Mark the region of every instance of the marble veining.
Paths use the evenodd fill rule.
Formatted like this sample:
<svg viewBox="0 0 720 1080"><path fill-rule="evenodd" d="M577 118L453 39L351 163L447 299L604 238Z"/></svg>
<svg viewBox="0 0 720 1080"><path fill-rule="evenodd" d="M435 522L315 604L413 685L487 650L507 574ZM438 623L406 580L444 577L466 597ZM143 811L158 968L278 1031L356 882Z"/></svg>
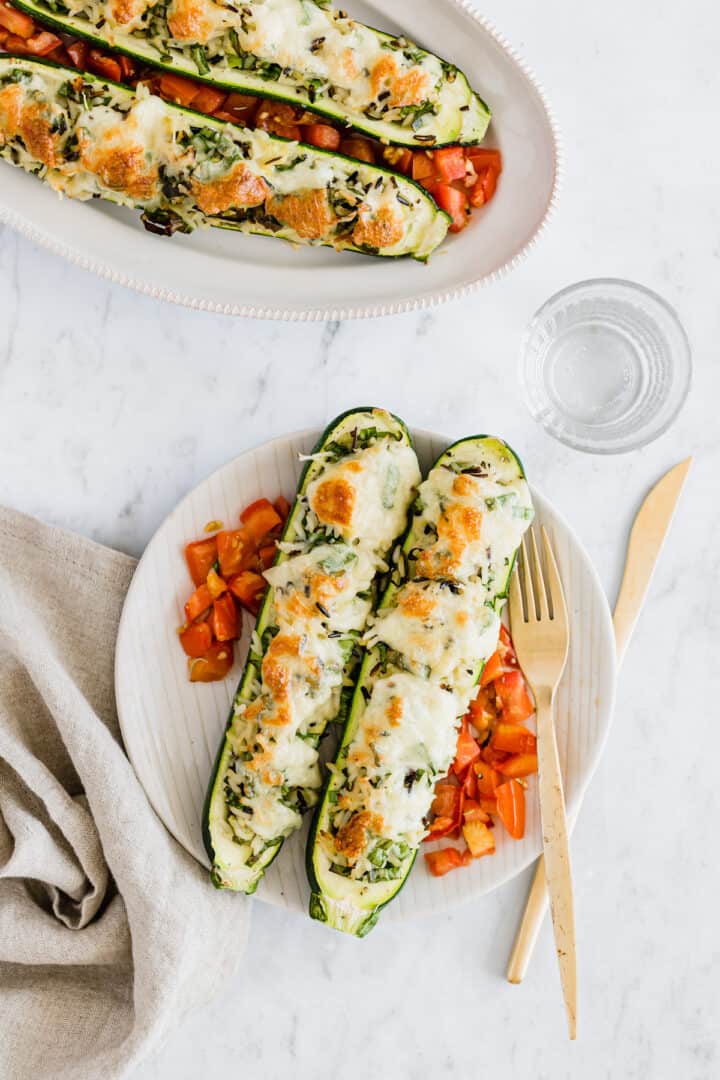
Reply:
<svg viewBox="0 0 720 1080"><path fill-rule="evenodd" d="M528 875L479 902L438 918L379 928L363 943L345 939L299 917L255 903L253 934L242 971L217 1000L185 1021L135 1074L141 1080L190 1080L231 1070L249 1080L451 1076L463 1080L490 1071L497 1080L709 1079L720 1074L717 898L720 881L713 825L720 811L717 647L720 619L711 599L718 572L720 435L715 415L720 389L717 343L720 339L720 145L715 137L719 91L720 14L712 0L679 7L666 0L611 1L590 13L583 5L487 0L483 11L525 55L544 84L565 137L566 183L553 224L526 262L504 282L440 309L360 323L288 324L234 320L160 304L84 273L0 227L0 497L2 502L138 555L161 520L184 493L225 460L275 434L322 423L342 409L360 403L383 403L414 423L455 435L476 431L499 432L518 449L538 487L551 495L590 551L611 601L617 591L628 527L648 487L673 463L692 452L697 458L645 612L621 673L615 725L573 841L579 936L579 1043L568 1047L549 930L545 928L526 985L512 988L501 979ZM637 454L616 458L589 458L555 443L531 422L519 397L517 359L523 328L541 302L563 285L590 276L628 276L656 289L678 308L692 342L696 368L694 388L683 415L667 435Z"/></svg>

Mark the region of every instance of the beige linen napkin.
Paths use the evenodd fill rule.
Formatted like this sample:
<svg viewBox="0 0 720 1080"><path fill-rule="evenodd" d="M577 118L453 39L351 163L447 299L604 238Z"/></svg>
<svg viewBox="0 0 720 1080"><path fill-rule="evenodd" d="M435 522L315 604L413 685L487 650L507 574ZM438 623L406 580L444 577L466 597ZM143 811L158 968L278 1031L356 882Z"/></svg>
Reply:
<svg viewBox="0 0 720 1080"><path fill-rule="evenodd" d="M135 566L133 559L11 511L0 509L0 1076L3 1080L111 1078L124 1075L189 1008L204 1000L229 980L245 944L250 906L245 898L220 894L209 883L208 875L178 846L155 816L122 749L113 696L114 640L122 603Z"/></svg>

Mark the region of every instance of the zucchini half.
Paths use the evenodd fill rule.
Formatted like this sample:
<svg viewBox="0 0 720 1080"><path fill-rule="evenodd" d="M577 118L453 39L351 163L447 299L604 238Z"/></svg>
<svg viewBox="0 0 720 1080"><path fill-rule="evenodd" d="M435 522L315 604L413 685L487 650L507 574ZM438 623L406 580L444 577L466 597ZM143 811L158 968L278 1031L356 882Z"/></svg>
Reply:
<svg viewBox="0 0 720 1080"><path fill-rule="evenodd" d="M430 809L436 780L446 773L454 756L457 726L472 697L486 660L496 648L499 620L521 536L534 516L521 461L502 440L478 435L454 444L440 457L420 489L408 532L370 633L342 740L313 820L307 848L306 868L311 889L310 916L334 928L363 938L374 926L382 909L399 893L416 859L425 817ZM438 521L448 505L455 481L467 475L480 479L479 492L471 497L483 516L482 543L494 546L480 566L460 568L452 577L427 577L420 571L436 549ZM453 613L441 648L450 648L450 668L418 664L418 657L428 658L417 645L418 622L424 621L429 643L442 632L430 624L435 615L416 608L417 622L411 627L410 648L404 654L396 635L403 618L388 623L394 612L407 613L410 604L425 596L453 598L446 610ZM370 825L371 812L393 805L401 818L414 814L415 842L407 842L411 832L393 833L392 828ZM364 863L345 857L334 818L338 813L353 837L352 822L360 826ZM452 652L463 639L458 612L465 623L474 626L479 655L459 657ZM393 711L383 711L394 686L410 715L393 720ZM355 800L349 780L348 759L354 762L353 784L365 784L360 800L373 788L369 803ZM396 736L395 751L390 750L393 722L406 732ZM398 739L407 739L408 753L397 756ZM355 804L352 810L342 807L343 796ZM395 639L384 627L395 626ZM424 733L420 714L426 714ZM473 643L472 632L463 642Z"/></svg>
<svg viewBox="0 0 720 1080"><path fill-rule="evenodd" d="M387 536L395 528L401 534L420 476L407 427L396 417L380 409L361 408L343 414L326 429L305 466L284 532L275 566L267 575L271 582L258 617L253 641L212 774L203 813L204 842L212 865L212 880L217 887L252 893L286 837L299 826L302 812L318 800L321 783L317 746L329 720L345 718L361 653L358 640L379 593L379 575L387 572L387 558L398 536ZM365 496L356 487L357 513L363 512L363 520L352 523L352 537L341 537L310 508L337 483L347 492L346 477L351 475L367 485ZM295 641L295 661L283 648ZM346 590L341 606L335 602L341 588ZM319 603L318 587L329 588ZM279 664L274 650L281 644ZM284 585L271 585L284 577Z"/></svg>
<svg viewBox="0 0 720 1080"><path fill-rule="evenodd" d="M305 108L390 144L430 148L461 143L467 145L479 143L485 135L492 115L458 68L408 41L361 24L321 0L247 0L233 8L207 0L160 0L156 4L85 0L13 0L19 8L53 28L125 54L142 63L240 93L272 98ZM398 105L391 105L394 84L381 76L390 61L395 65ZM128 22L117 22L119 8L140 13ZM180 40L170 28L187 27Z"/></svg>
<svg viewBox="0 0 720 1080"><path fill-rule="evenodd" d="M14 118L15 106L0 111L0 157L39 176L59 192L80 199L99 197L140 210L147 229L167 235L208 225L280 238L295 244L310 244L387 257L411 256L423 262L446 235L450 219L419 184L385 169L255 130L241 128L168 103L139 87L137 92L119 84L49 62L0 55L0 93L22 96L22 104L42 111L25 132ZM117 122L108 127L108 111L117 113ZM86 157L81 153L77 139L84 139Z"/></svg>

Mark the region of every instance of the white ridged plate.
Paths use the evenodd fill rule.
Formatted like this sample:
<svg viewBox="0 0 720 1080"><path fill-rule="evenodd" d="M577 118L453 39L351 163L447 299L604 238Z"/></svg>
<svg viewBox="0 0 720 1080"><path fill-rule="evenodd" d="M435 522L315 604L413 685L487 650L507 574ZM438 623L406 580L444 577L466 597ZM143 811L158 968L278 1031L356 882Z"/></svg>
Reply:
<svg viewBox="0 0 720 1080"><path fill-rule="evenodd" d="M260 496L292 498L301 469L297 454L309 451L319 433L305 432L271 441L223 466L186 497L159 528L140 561L125 602L117 642L115 680L120 723L128 754L157 814L180 843L198 860L208 865L201 837L201 811L209 776L241 670L251 627L247 621L232 675L221 684L190 684L175 628L183 622L183 604L193 589L182 554L186 543L202 534L205 523L219 519L231 528L241 508ZM569 809L576 806L598 762L611 717L615 682L615 645L607 601L592 564L573 532L543 496L532 490L538 521L548 528L557 556L571 618L571 645L568 666L558 696L558 737ZM439 910L491 890L525 868L542 847L534 777L530 779L526 835L523 841L513 841L497 826L497 853L442 879L432 878L419 858L404 889L382 918L386 921ZM306 829L288 839L255 895L263 901L305 912L309 894L304 865ZM413 434L422 469L426 471L450 441L442 436L416 430Z"/></svg>
<svg viewBox="0 0 720 1080"><path fill-rule="evenodd" d="M38 243L99 275L153 296L203 310L265 318L309 320L376 316L438 304L509 271L526 253L544 227L556 197L560 171L558 137L541 89L509 45L463 0L348 0L348 8L357 18L392 32L402 31L458 65L493 109L494 118L487 144L501 147L505 166L496 197L486 210L474 214L470 226L461 234L449 237L427 266L409 260L382 260L317 248L295 250L283 242L211 229L169 239L152 236L143 229L137 213L99 201L80 203L63 200L37 180L0 161L0 218Z"/></svg>

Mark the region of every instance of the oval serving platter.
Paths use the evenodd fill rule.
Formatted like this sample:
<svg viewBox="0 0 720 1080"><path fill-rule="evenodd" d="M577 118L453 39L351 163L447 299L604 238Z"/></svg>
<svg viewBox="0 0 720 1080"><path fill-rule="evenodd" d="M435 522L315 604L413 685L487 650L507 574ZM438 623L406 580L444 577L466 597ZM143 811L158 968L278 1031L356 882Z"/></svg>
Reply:
<svg viewBox="0 0 720 1080"><path fill-rule="evenodd" d="M104 277L154 297L213 312L273 319L311 320L377 316L431 306L457 296L510 270L527 252L545 226L556 198L560 172L558 136L540 87L514 51L465 0L347 0L351 13L365 22L396 33L401 31L463 68L475 88L491 106L494 117L486 144L501 148L505 165L495 198L485 210L475 212L468 228L447 240L426 265L407 260L381 260L319 248L293 249L284 242L209 229L169 240L147 234L136 213L97 201L85 204L64 200L33 178L0 162L0 220L57 254Z"/></svg>
<svg viewBox="0 0 720 1080"><path fill-rule="evenodd" d="M202 534L206 521L235 522L240 509L259 496L293 495L302 466L297 454L309 452L319 433L311 431L276 439L229 462L194 489L165 520L149 544L139 564L125 602L117 640L115 678L118 711L127 752L156 813L176 839L202 864L209 865L201 838L201 812L207 784L241 670L252 626L247 618L232 674L221 684L190 684L185 660L175 629L183 620L183 605L192 587L183 556L184 544ZM575 810L598 762L611 719L615 684L615 646L608 604L595 570L576 536L548 500L533 489L538 522L548 527L563 579L571 622L571 645L568 666L558 696L558 738L569 812ZM541 833L536 794L536 777L530 777L525 839L515 842L498 826L496 853L440 880L431 877L422 858L418 859L402 892L383 915L382 923L443 910L494 889L523 870L541 851ZM301 831L289 838L258 889L256 899L306 913L310 894L305 874L305 845L310 815ZM421 466L425 471L452 440L441 435L412 431Z"/></svg>

